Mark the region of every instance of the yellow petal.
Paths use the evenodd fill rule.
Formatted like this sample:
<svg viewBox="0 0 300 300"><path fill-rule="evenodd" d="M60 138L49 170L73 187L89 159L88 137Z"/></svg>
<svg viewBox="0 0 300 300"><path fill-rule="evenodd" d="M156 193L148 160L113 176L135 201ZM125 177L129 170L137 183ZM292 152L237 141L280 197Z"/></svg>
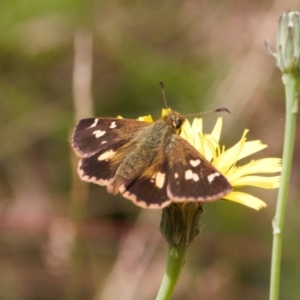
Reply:
<svg viewBox="0 0 300 300"><path fill-rule="evenodd" d="M198 144L196 148L208 161L211 161L214 156L216 145L213 140L206 135L199 133L198 136Z"/></svg>
<svg viewBox="0 0 300 300"><path fill-rule="evenodd" d="M138 117L139 122L140 121L152 123L153 121L152 116L150 115L146 115L148 116L144 116Z"/></svg>
<svg viewBox="0 0 300 300"><path fill-rule="evenodd" d="M165 109L164 107L162 110L162 116L166 116L166 115L170 114L171 110L170 108Z"/></svg>
<svg viewBox="0 0 300 300"><path fill-rule="evenodd" d="M194 118L192 125L192 129L196 134L204 132L203 131L203 125L202 118Z"/></svg>
<svg viewBox="0 0 300 300"><path fill-rule="evenodd" d="M199 133L202 133L202 119L200 118L195 118L193 121L191 126L190 127L190 134L192 137L192 139L189 139L189 142L201 153L200 149L201 147L201 142L200 140Z"/></svg>
<svg viewBox="0 0 300 300"><path fill-rule="evenodd" d="M223 197L223 199L224 199L239 203L254 209L259 210L262 208L267 206L265 202L264 202L258 198L246 193L239 192L233 191L235 192L232 192Z"/></svg>
<svg viewBox="0 0 300 300"><path fill-rule="evenodd" d="M226 174L226 176L230 182L234 182L237 179L244 176L253 174L262 173L276 173L281 171L281 163L280 165L281 160L277 158L266 158L255 161L252 161L249 163L243 166L236 167L232 167Z"/></svg>
<svg viewBox="0 0 300 300"><path fill-rule="evenodd" d="M257 140L253 141L245 142L245 143L241 152L238 158L238 160L242 159L243 158L253 154L262 150L268 147L266 144L261 144L263 143L259 140Z"/></svg>
<svg viewBox="0 0 300 300"><path fill-rule="evenodd" d="M222 117L219 117L217 120L217 121L213 129L211 134L210 135L213 140L217 143L219 143L222 127Z"/></svg>
<svg viewBox="0 0 300 300"><path fill-rule="evenodd" d="M262 173L276 173L281 171L281 159L277 158L263 158L251 162L251 163L248 168L247 173L247 174Z"/></svg>
<svg viewBox="0 0 300 300"><path fill-rule="evenodd" d="M262 142L258 140L247 142L246 141L246 135L248 132L248 130L245 130L240 141L230 148L228 149L223 153L220 155L224 156L224 160L232 159L234 157L236 161L253 154L262 150L267 147L267 145L260 143Z"/></svg>
<svg viewBox="0 0 300 300"><path fill-rule="evenodd" d="M232 181L229 180L232 186L245 186L245 185L258 187L268 189L278 188L279 186L280 180L280 176L273 176L269 177L261 176L245 176L243 177L237 178L236 180Z"/></svg>
<svg viewBox="0 0 300 300"><path fill-rule="evenodd" d="M185 120L185 121L182 126L181 129L181 131L180 136L184 138L186 140L192 145L194 146L194 138L191 125L190 124L188 120Z"/></svg>
<svg viewBox="0 0 300 300"><path fill-rule="evenodd" d="M211 161L216 155L216 150L219 146L219 141L221 133L222 127L222 117L218 118L216 123L213 129L211 134L206 134L198 133L200 145L199 148L196 147L205 158L209 161Z"/></svg>
<svg viewBox="0 0 300 300"><path fill-rule="evenodd" d="M245 137L248 131L246 130L245 130L242 137L239 142L234 145L234 146L230 148L225 151L221 151L222 149L216 149L220 151L214 158L212 162L213 165L223 173L227 173L227 172L236 162L239 158L241 152L245 143L246 138Z"/></svg>

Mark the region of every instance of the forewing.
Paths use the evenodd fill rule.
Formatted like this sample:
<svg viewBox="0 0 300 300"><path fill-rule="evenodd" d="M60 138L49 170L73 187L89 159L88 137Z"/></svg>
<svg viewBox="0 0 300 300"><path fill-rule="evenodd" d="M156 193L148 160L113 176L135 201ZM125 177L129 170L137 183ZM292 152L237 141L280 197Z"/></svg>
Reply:
<svg viewBox="0 0 300 300"><path fill-rule="evenodd" d="M74 130L72 137L72 146L76 155L81 158L78 165L78 172L82 180L102 185L108 185L114 176L117 169L122 160L122 153L120 152L120 148L129 142L147 126L149 126L149 123L126 119L106 118L91 118L79 121Z"/></svg>
<svg viewBox="0 0 300 300"><path fill-rule="evenodd" d="M105 118L91 118L85 119L79 121L74 130L72 137L72 146L77 156L82 157L80 158L94 156L97 152L104 150L111 150L115 151L132 139L144 128L149 125L149 123L127 119Z"/></svg>
<svg viewBox="0 0 300 300"><path fill-rule="evenodd" d="M225 177L215 168L191 145L184 139L177 135L173 135L171 142L166 151L166 158L169 166L168 173L167 196L174 201L178 202L191 201L210 201L217 200L221 198L232 190L232 187Z"/></svg>

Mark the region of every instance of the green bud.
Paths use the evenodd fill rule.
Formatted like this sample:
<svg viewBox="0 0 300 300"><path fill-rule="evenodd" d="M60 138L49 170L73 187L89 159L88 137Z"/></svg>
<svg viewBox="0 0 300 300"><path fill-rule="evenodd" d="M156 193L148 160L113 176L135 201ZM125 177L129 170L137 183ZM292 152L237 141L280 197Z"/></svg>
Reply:
<svg viewBox="0 0 300 300"><path fill-rule="evenodd" d="M276 58L277 62L277 66L285 73L300 73L300 12L296 11L290 11L283 13L279 20L279 26L277 35L276 48L276 53L273 53L269 48L267 42L266 44L268 51Z"/></svg>
<svg viewBox="0 0 300 300"><path fill-rule="evenodd" d="M190 202L185 203L173 203L168 206L162 210L162 220L160 226L160 231L168 243L174 247L174 256L176 256L176 246L186 246L192 243L193 241L198 235L200 231L200 218L203 211L203 203L199 202L198 203Z"/></svg>

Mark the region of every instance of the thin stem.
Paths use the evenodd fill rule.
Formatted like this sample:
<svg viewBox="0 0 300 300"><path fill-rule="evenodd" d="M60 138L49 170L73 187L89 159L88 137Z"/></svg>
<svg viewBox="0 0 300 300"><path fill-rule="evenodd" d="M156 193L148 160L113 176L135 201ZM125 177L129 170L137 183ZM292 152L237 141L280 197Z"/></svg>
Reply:
<svg viewBox="0 0 300 300"><path fill-rule="evenodd" d="M156 300L168 300L171 298L172 294L180 275L182 269L184 264L186 252L188 246L184 245L184 246L180 245L175 248L169 244L168 254L168 258L165 275L164 275Z"/></svg>
<svg viewBox="0 0 300 300"><path fill-rule="evenodd" d="M66 300L78 298L82 288L79 274L81 273L84 267L83 259L86 245L81 237L77 233L81 226L85 216L86 201L88 197L88 186L80 180L76 171L78 162L74 154L71 154L71 158L73 174L69 210L69 218L73 225L74 237L72 247L70 250L69 264L70 278L67 283L64 299ZM79 121L79 119L89 117L93 115L93 105L91 95L92 58L92 37L90 32L80 30L75 32L74 49L73 80L73 98L75 122Z"/></svg>
<svg viewBox="0 0 300 300"><path fill-rule="evenodd" d="M294 145L296 126L296 120L298 109L298 101L299 77L290 73L288 74L283 74L283 81L285 89L286 105L286 117L284 141L283 156L283 160L281 182L278 195L276 211L273 221L273 240L272 253L271 272L270 295L270 300L278 300L279 298L280 279L281 261L283 238L283 233L288 194L288 190L290 179L292 160Z"/></svg>

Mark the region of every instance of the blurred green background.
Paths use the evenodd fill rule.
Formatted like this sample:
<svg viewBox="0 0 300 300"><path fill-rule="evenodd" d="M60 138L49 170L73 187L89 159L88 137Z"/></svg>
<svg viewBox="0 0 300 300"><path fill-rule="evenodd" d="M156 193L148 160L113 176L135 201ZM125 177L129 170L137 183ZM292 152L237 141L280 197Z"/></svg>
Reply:
<svg viewBox="0 0 300 300"><path fill-rule="evenodd" d="M160 211L141 210L122 197L108 195L105 188L81 182L75 171L77 161L70 148L69 138L77 119L92 116L121 116L129 118L150 114L157 119L164 105L158 82L165 82L168 105L183 113L192 113L222 107L230 108L232 115L224 114L222 143L229 147L240 138L245 128L250 129L248 140L259 139L270 146L254 157L281 157L285 113L284 94L279 70L264 48L264 40L268 38L272 47L275 43L278 18L285 9L299 9L299 1L286 0L262 1L123 1L70 0L16 1L1 0L0 7L0 208L0 299L15 300L66 299L121 300L147 300L154 299L164 272L167 246L159 233ZM269 207L258 212L240 205L223 201L207 205L201 221L202 233L189 249L187 260L173 298L191 300L268 299L268 294L272 233L271 222L274 215L277 191L265 191L254 189L250 192L265 201ZM300 148L298 131L287 215L283 254L281 300L300 300L300 223L299 212ZM205 128L209 133L219 114L205 115Z"/></svg>

